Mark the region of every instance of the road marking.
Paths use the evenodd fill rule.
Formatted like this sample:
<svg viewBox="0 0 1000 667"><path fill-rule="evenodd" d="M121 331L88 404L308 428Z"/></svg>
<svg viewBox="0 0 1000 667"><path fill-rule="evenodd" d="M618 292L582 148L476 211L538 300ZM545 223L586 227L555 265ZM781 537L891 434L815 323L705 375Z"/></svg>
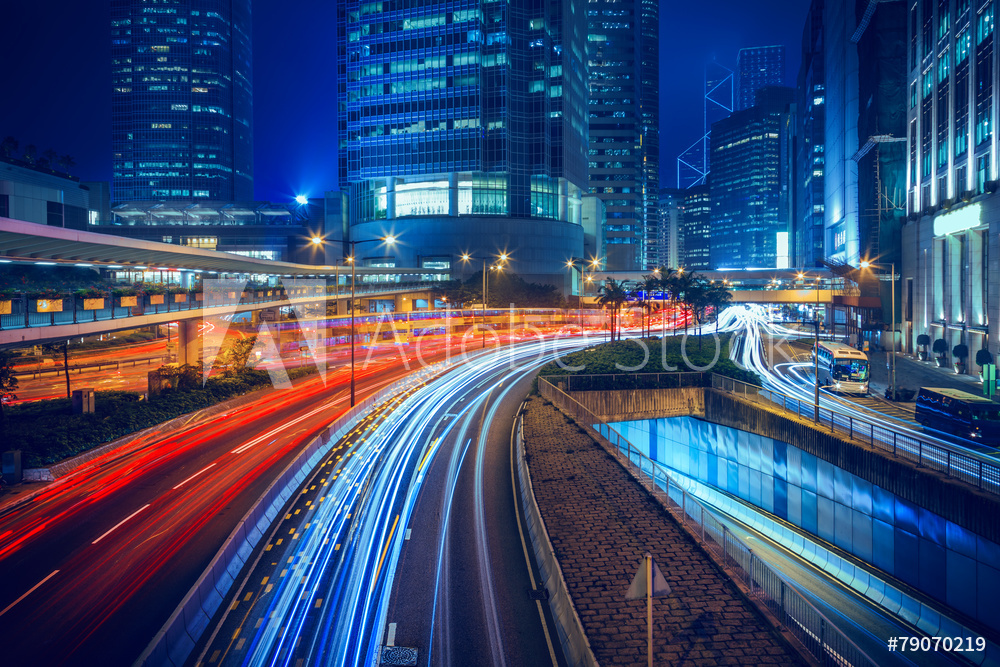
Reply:
<svg viewBox="0 0 1000 667"><path fill-rule="evenodd" d="M95 545L116 529L141 512L149 506L148 502L147 504L142 507L121 521L102 535L92 542L92 545Z"/></svg>
<svg viewBox="0 0 1000 667"><path fill-rule="evenodd" d="M268 577L266 575L262 580L261 585L266 585L268 581Z"/></svg>
<svg viewBox="0 0 1000 667"><path fill-rule="evenodd" d="M235 648L237 651L241 650L244 644L245 644L246 638L240 638Z"/></svg>
<svg viewBox="0 0 1000 667"><path fill-rule="evenodd" d="M192 475L186 479L175 486L174 486L172 490L175 490L179 488L196 477L200 475L216 465L216 463L212 463L204 468L198 472Z"/></svg>
<svg viewBox="0 0 1000 667"><path fill-rule="evenodd" d="M323 598L318 598L314 604L314 608L319 608L322 606Z"/></svg>
<svg viewBox="0 0 1000 667"><path fill-rule="evenodd" d="M395 637L397 625L396 623L388 623L388 634L386 642L386 646L390 647L395 645Z"/></svg>
<svg viewBox="0 0 1000 667"><path fill-rule="evenodd" d="M386 541L374 578L377 582L380 571L385 559L393 535L399 519L399 515L397 514L392 527Z"/></svg>
<svg viewBox="0 0 1000 667"><path fill-rule="evenodd" d="M37 584L26 592L2 611L0 611L0 616L4 615L8 611L33 592L40 587L60 571L59 570L55 570Z"/></svg>

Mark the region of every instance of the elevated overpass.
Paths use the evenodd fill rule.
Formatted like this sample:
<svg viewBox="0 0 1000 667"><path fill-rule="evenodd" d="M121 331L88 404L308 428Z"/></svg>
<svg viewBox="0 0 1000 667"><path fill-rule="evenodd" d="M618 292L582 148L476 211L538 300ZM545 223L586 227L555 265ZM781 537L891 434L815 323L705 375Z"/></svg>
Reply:
<svg viewBox="0 0 1000 667"><path fill-rule="evenodd" d="M698 271L698 275L710 281L720 281L730 288L734 303L828 305L839 303L836 298L843 289L843 280L827 269L752 269L744 270ZM629 287L634 287L641 283L646 275L651 275L650 271L597 271L584 273L582 298L587 303L593 303L599 294L598 289L608 278L626 282Z"/></svg>
<svg viewBox="0 0 1000 667"><path fill-rule="evenodd" d="M245 257L228 253L146 241L0 218L0 264L86 267L99 272L114 283L130 284L134 281L167 280L173 289L163 293L90 295L90 299L68 292L36 293L29 284L22 289L0 292L0 347L86 336L165 323L226 316L249 311L274 313L297 305L325 303L334 313L348 312L351 295L351 266L307 265ZM447 269L356 267L354 293L364 312L373 301L392 302L393 311L410 311L418 301L430 301L434 284L450 277Z"/></svg>

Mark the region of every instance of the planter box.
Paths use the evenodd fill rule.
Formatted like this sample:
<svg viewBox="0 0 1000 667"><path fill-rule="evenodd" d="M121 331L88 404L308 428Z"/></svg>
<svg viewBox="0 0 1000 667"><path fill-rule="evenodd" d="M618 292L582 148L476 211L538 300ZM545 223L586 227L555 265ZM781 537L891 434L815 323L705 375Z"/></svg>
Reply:
<svg viewBox="0 0 1000 667"><path fill-rule="evenodd" d="M165 301L164 295L160 294L158 295L150 295L149 297L151 305L162 305Z"/></svg>
<svg viewBox="0 0 1000 667"><path fill-rule="evenodd" d="M937 357L936 360L938 366L941 367L946 367L948 364L947 359L944 357Z"/></svg>
<svg viewBox="0 0 1000 667"><path fill-rule="evenodd" d="M105 308L104 304L105 300L102 296L102 298L87 298L83 299L83 310L100 310Z"/></svg>
<svg viewBox="0 0 1000 667"><path fill-rule="evenodd" d="M44 313L63 312L63 299L36 299L36 312Z"/></svg>
<svg viewBox="0 0 1000 667"><path fill-rule="evenodd" d="M10 315L12 312L12 301L8 300L4 301L0 301L0 315Z"/></svg>
<svg viewBox="0 0 1000 667"><path fill-rule="evenodd" d="M173 295L174 297L174 303L186 303L189 295L185 294L178 293Z"/></svg>
<svg viewBox="0 0 1000 667"><path fill-rule="evenodd" d="M136 307L138 304L138 297L133 295L134 296L124 296L120 297L120 307Z"/></svg>

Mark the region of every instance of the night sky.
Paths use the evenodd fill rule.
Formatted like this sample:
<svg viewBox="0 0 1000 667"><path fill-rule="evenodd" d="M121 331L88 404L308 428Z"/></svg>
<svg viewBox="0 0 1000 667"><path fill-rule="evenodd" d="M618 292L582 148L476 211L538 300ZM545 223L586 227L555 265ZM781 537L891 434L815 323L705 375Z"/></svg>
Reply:
<svg viewBox="0 0 1000 667"><path fill-rule="evenodd" d="M111 180L110 117L110 22L107 3L38 0L5 2L0 5L0 22L5 28L0 51L0 137L13 135L22 147L34 143L40 154L48 148L75 157L74 174L85 180ZM316 194L336 187L335 68L335 0L255 0L253 4L255 186L257 200L284 201L299 193ZM695 2L661 1L660 77L661 185L676 185L676 156L701 135L704 64L712 58L733 69L739 47L778 44L786 45L786 85L793 85L800 60L801 35L809 0L722 0Z"/></svg>

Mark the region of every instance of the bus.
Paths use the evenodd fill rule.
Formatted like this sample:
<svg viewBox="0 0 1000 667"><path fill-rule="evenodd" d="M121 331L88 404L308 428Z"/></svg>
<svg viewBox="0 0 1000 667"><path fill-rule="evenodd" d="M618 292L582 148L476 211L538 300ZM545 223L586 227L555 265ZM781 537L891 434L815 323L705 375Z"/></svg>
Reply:
<svg viewBox="0 0 1000 667"><path fill-rule="evenodd" d="M926 429L930 429L985 443L1000 443L1000 405L985 397L949 388L924 388L920 389L916 402L915 413L916 421Z"/></svg>
<svg viewBox="0 0 1000 667"><path fill-rule="evenodd" d="M846 344L820 341L818 346L818 380L819 384L833 391L847 393L867 394L869 390L869 362L866 354ZM814 349L814 360L817 352Z"/></svg>

